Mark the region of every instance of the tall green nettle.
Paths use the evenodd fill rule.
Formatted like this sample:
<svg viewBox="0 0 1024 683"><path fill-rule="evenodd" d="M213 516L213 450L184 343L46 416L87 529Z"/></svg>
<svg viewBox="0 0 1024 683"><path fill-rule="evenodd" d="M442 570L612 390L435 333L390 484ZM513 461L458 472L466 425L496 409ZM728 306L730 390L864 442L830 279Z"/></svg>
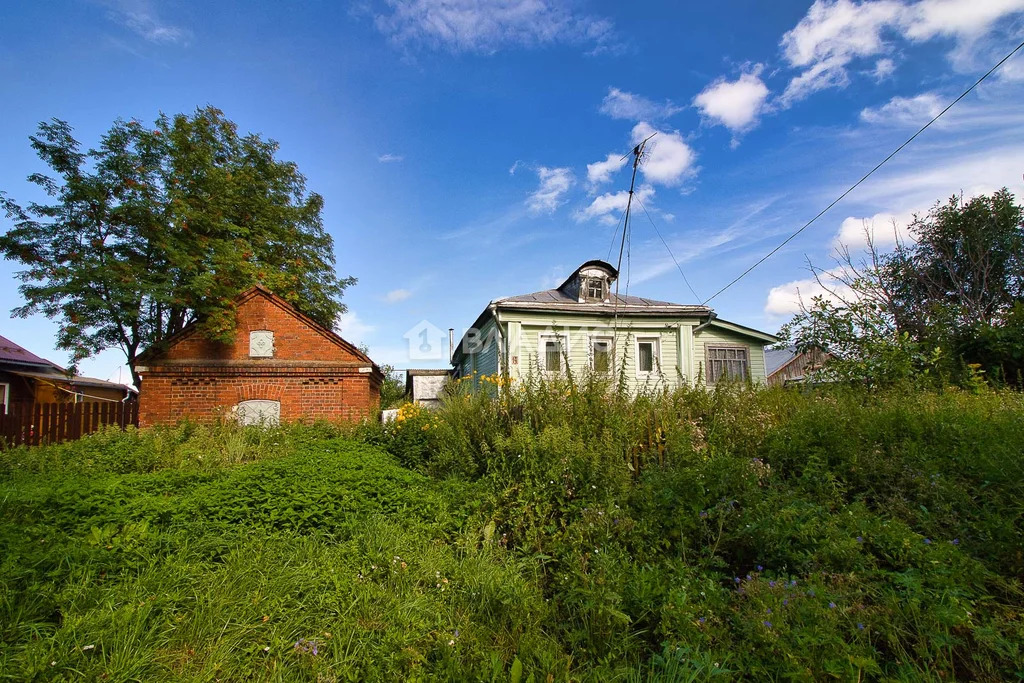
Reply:
<svg viewBox="0 0 1024 683"><path fill-rule="evenodd" d="M322 196L306 192L305 179L294 163L276 160L277 143L254 134L240 136L236 126L214 107L204 107L190 115L160 116L151 128L138 121L117 120L95 148L83 153L68 123L57 119L41 123L37 134L30 137L32 147L53 172L54 177L36 173L27 178L53 198L50 204L29 203L24 207L0 192L0 204L14 224L0 239L0 254L25 266L18 274L25 303L12 312L22 317L41 312L59 323L58 347L72 351L74 363L107 348L122 348L137 384L136 358L144 348L158 343L197 320L203 334L214 341L229 342L234 332L233 296L259 281L329 328L345 309L340 299L354 278L339 278L334 271L333 241L322 225Z"/></svg>

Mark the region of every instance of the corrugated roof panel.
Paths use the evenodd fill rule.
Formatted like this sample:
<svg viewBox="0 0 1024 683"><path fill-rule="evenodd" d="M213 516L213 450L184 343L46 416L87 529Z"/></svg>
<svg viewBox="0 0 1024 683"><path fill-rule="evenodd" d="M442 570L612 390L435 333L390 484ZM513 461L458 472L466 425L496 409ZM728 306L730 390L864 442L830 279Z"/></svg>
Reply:
<svg viewBox="0 0 1024 683"><path fill-rule="evenodd" d="M0 335L0 361L5 361L23 363L52 367L56 365L34 354L10 340Z"/></svg>

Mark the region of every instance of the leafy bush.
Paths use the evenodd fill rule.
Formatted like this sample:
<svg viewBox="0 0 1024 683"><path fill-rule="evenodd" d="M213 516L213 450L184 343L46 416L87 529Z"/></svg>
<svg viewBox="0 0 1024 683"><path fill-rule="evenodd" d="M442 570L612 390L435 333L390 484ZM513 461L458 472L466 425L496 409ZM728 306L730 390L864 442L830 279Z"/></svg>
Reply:
<svg viewBox="0 0 1024 683"><path fill-rule="evenodd" d="M1024 397L1010 392L896 388L876 392L838 388L798 391L732 386L625 396L599 377L547 381L493 382L490 393L458 389L434 413L407 406L397 423L345 429L320 424L251 432L231 426L103 433L63 447L6 451L0 459L0 678L49 680L71 677L158 680L431 680L672 681L749 679L932 679L1009 680L1024 674L1021 577L1024 573Z"/></svg>

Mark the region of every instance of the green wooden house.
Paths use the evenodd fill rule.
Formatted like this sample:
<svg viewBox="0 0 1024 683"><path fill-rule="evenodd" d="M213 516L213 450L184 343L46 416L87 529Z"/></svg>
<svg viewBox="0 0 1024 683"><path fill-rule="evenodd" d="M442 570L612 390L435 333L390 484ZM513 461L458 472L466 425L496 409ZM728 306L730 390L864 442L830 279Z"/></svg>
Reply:
<svg viewBox="0 0 1024 683"><path fill-rule="evenodd" d="M591 260L580 266L556 289L492 300L461 340L452 354L455 378L508 372L512 378L592 371L622 376L632 389L674 387L684 383L702 382L710 386L725 378L763 383L766 377L764 347L777 341L775 336L718 318L708 306L679 304L613 293L618 271L605 261Z"/></svg>

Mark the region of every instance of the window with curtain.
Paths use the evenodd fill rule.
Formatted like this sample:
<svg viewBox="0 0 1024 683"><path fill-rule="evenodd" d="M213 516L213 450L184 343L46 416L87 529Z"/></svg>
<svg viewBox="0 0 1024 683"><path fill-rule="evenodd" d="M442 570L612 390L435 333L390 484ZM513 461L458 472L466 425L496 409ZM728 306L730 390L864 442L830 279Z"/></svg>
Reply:
<svg viewBox="0 0 1024 683"><path fill-rule="evenodd" d="M649 338L639 338L637 341L637 373L648 373L655 372L660 363L659 354L659 340L654 337Z"/></svg>
<svg viewBox="0 0 1024 683"><path fill-rule="evenodd" d="M543 370L549 372L558 372L562 370L562 363L565 351L563 339L557 336L546 336L541 338L541 361Z"/></svg>
<svg viewBox="0 0 1024 683"><path fill-rule="evenodd" d="M591 353L592 369L598 373L607 373L612 370L613 362L613 341L611 337L596 337L591 339Z"/></svg>
<svg viewBox="0 0 1024 683"><path fill-rule="evenodd" d="M748 349L744 347L717 346L708 346L706 352L707 380L710 385L722 380L745 381L749 376L749 358Z"/></svg>

